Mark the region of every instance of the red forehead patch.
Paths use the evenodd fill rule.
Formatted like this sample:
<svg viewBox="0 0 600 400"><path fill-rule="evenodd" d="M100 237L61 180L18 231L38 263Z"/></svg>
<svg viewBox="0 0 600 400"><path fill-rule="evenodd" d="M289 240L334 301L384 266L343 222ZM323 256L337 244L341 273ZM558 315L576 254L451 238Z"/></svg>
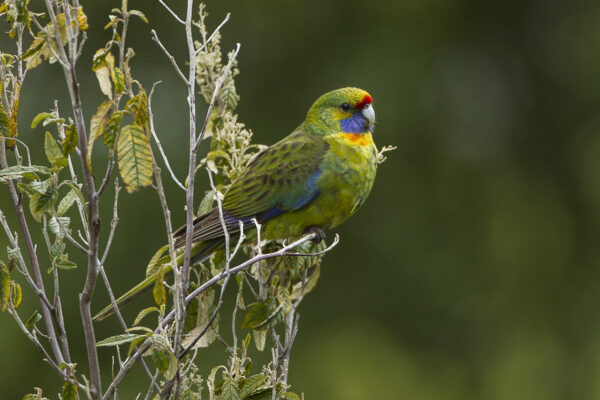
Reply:
<svg viewBox="0 0 600 400"><path fill-rule="evenodd" d="M359 109L363 108L366 104L370 104L372 103L372 99L370 95L369 96L368 94L364 96L360 102L356 104L356 108L360 108Z"/></svg>

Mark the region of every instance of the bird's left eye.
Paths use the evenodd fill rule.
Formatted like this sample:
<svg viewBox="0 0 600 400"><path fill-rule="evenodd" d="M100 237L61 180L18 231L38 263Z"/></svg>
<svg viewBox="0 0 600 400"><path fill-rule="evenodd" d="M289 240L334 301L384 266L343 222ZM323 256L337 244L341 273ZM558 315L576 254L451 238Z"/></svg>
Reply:
<svg viewBox="0 0 600 400"><path fill-rule="evenodd" d="M347 103L343 103L341 106L341 107L344 111L348 111L350 109L350 105Z"/></svg>

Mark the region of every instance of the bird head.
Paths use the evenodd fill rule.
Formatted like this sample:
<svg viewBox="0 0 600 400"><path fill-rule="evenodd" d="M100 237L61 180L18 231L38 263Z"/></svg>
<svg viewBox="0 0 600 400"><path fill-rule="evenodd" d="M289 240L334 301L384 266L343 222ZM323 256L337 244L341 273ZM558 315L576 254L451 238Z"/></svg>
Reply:
<svg viewBox="0 0 600 400"><path fill-rule="evenodd" d="M348 87L335 90L324 94L316 100L309 110L306 120L308 127L316 133L327 134L334 132L354 133L358 134L372 132L375 124L375 113L372 104L372 97L365 91L358 88Z"/></svg>

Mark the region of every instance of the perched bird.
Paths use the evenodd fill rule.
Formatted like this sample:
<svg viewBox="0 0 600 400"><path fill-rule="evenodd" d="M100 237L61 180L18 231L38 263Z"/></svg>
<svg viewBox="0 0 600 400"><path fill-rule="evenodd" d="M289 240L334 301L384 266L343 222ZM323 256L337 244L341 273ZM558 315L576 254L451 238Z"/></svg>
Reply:
<svg viewBox="0 0 600 400"><path fill-rule="evenodd" d="M239 221L243 222L246 231L254 228L253 217L262 225L262 237L268 239L296 237L309 232L317 232L318 241L324 239L324 229L336 227L356 212L369 195L375 178L377 165L377 150L372 138L375 121L375 114L372 104L372 97L364 90L349 87L331 91L319 97L309 110L305 120L295 131L259 154L250 162L245 171L226 191L222 205L224 220L229 234L239 233ZM194 219L192 239L194 243L193 254L196 259L206 257L223 246L224 236L218 208ZM119 304L134 297L153 284L155 278L151 276L116 300ZM184 247L186 230L185 226L174 233L176 247ZM102 318L112 312L108 306L95 317Z"/></svg>

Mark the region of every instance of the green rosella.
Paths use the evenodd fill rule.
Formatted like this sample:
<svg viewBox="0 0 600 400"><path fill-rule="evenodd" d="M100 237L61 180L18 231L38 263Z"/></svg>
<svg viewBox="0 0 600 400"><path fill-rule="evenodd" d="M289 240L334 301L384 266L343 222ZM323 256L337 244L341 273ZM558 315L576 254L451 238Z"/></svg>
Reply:
<svg viewBox="0 0 600 400"><path fill-rule="evenodd" d="M309 110L305 121L291 134L259 154L250 162L245 171L226 191L222 204L225 223L229 234L239 233L239 222L243 221L245 233L254 228L254 217L262 226L262 237L268 239L295 237L311 231L317 232L320 240L324 237L323 230L335 227L353 215L369 195L376 175L377 151L372 139L375 117L371 96L365 91L357 88L343 88L326 93L318 98ZM205 258L221 247L225 237L217 208L195 219L192 239L194 243L193 252L195 259ZM118 299L119 304L134 297L153 284L155 278L151 276ZM180 248L185 245L185 225L174 234L176 247ZM108 306L96 316L101 318L112 313Z"/></svg>

